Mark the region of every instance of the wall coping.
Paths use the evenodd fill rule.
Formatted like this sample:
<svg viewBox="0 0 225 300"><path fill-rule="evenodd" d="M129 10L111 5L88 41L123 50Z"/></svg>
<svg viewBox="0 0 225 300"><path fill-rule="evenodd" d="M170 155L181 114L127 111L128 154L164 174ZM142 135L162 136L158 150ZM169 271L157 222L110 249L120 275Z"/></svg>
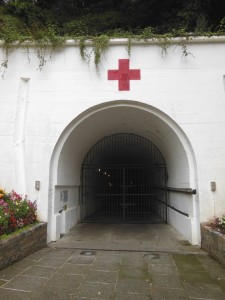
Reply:
<svg viewBox="0 0 225 300"><path fill-rule="evenodd" d="M210 223L206 222L205 223L201 223L200 225L202 228L206 228L211 234L211 232L216 234L221 237L225 242L225 235L222 233L214 229L210 226Z"/></svg>
<svg viewBox="0 0 225 300"><path fill-rule="evenodd" d="M144 46L153 45L159 45L168 40L169 44L178 44L182 42L184 42L187 44L198 44L202 43L206 44L219 43L225 43L225 35L221 36L209 36L211 37L203 36L197 36L199 37L189 36L188 38L184 37L164 38L152 38L148 39L132 40L132 45L146 45ZM129 40L128 38L111 38L109 42L109 45L127 45L127 44ZM79 40L73 39L68 39L62 47L77 46L78 48L79 44ZM22 46L20 47L27 46L36 46L39 44L32 42L34 41L26 41L22 43L16 42L11 45L18 46ZM85 45L88 46L92 46L93 44L92 39L91 41L90 39L85 41ZM4 47L4 41L0 40L0 47ZM51 46L50 42L48 46ZM40 41L40 45L42 44Z"/></svg>

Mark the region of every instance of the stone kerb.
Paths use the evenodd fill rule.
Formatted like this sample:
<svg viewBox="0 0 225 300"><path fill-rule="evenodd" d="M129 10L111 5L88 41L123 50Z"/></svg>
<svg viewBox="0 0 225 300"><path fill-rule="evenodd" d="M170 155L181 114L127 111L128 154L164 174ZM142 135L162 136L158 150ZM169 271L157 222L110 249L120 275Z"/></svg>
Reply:
<svg viewBox="0 0 225 300"><path fill-rule="evenodd" d="M214 230L206 223L202 223L201 226L201 247L208 252L208 254L219 261L224 265L225 265L225 236L221 233Z"/></svg>
<svg viewBox="0 0 225 300"><path fill-rule="evenodd" d="M42 248L46 245L47 237L47 223L40 223L31 227L23 232L0 241L0 269L4 268L12 263L25 257L31 253Z"/></svg>

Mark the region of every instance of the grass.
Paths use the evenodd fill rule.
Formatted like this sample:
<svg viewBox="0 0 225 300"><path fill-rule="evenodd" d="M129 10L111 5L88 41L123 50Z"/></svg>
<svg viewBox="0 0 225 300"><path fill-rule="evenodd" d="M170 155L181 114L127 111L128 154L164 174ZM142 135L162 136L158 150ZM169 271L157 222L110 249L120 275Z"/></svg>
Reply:
<svg viewBox="0 0 225 300"><path fill-rule="evenodd" d="M4 240L10 237L18 235L23 232L37 224L39 223L38 222L31 224L27 225L22 228L18 229L17 230L13 232L8 234L4 234L0 236L0 241Z"/></svg>

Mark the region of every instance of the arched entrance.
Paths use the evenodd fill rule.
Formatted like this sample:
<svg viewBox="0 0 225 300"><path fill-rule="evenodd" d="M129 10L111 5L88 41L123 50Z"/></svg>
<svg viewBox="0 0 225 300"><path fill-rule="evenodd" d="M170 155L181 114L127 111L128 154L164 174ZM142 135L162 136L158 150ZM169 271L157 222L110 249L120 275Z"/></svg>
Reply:
<svg viewBox="0 0 225 300"><path fill-rule="evenodd" d="M81 222L93 222L97 223L101 222L116 223L163 223L167 222L167 203L166 180L166 163L159 149L152 143L148 140L140 136L130 133L119 133L105 137L96 143L88 152L82 164L81 185Z"/></svg>
<svg viewBox="0 0 225 300"><path fill-rule="evenodd" d="M161 162L165 162L167 173L167 186L173 188L167 194L167 214L162 216L161 220L165 220L180 232L193 244L198 244L200 239L199 228L199 208L198 195L175 192L182 189L197 189L197 174L195 158L191 145L186 135L179 125L163 112L147 104L134 101L121 100L103 103L90 108L79 115L67 126L60 136L53 152L50 168L49 211L49 240L55 240L59 238L60 234L68 232L71 227L80 222L90 214L84 210L83 204L82 193L81 175L84 163L91 154L93 159L95 146L105 148L105 153L110 152L116 155L118 166L122 158L127 159L128 165L134 162L132 156L137 158L135 163L148 164L151 160L146 153L152 147L159 150L154 152L161 157ZM110 138L118 136L122 133L127 135L127 142L135 137L139 140L138 145L142 147L145 155L137 155L137 151L130 151L127 156L121 151L110 150L111 145ZM95 156L96 160L101 158L101 163L111 163L109 155L102 152L102 156ZM121 198L126 188L126 182L121 184ZM142 139L146 141L148 146L143 146ZM125 218L132 206L125 212ZM146 174L146 178L150 178L150 174ZM141 220L145 219L142 212ZM122 179L122 175L115 176ZM158 181L155 186L159 187ZM125 180L130 177L125 176ZM93 180L92 184L96 186ZM124 173L123 169L120 174Z"/></svg>

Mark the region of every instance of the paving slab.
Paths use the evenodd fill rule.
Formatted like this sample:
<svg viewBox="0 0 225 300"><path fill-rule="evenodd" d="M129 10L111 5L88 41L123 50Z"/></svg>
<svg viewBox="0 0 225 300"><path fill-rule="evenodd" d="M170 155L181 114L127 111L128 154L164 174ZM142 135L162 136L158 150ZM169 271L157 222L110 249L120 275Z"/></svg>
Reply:
<svg viewBox="0 0 225 300"><path fill-rule="evenodd" d="M173 257L169 254L171 253L155 253L151 252L146 254L145 253L144 257L147 261L149 265L156 265L171 266L175 266L175 263Z"/></svg>
<svg viewBox="0 0 225 300"><path fill-rule="evenodd" d="M57 268L49 267L35 265L28 268L20 274L22 275L35 277L50 278L57 270Z"/></svg>
<svg viewBox="0 0 225 300"><path fill-rule="evenodd" d="M138 294L150 295L150 284L149 280L146 279L142 280L137 279L123 278L125 279L120 279L117 281L116 288L115 287L116 292L124 292Z"/></svg>
<svg viewBox="0 0 225 300"><path fill-rule="evenodd" d="M62 299L91 300L145 300L149 299L156 300L168 300L205 299L216 300L225 299L225 267L210 257L198 247L186 246L183 239L181 244L173 234L166 239L174 242L170 244L170 250L162 250L163 242L160 246L160 250L146 250L147 240L143 244L143 249L138 245L139 250L135 250L135 243L140 243L140 237L136 237L138 230L134 231L134 238L131 242L131 229L121 230L129 233L130 244L134 246L130 251L124 243L120 250L114 248L110 249L97 249L95 239L92 239L93 247L80 249L81 243L77 249L74 244L70 242L71 248L64 246L61 240L46 247L13 264L0 272L0 299L16 300L54 300ZM87 227L84 227L84 238L79 228L79 239L85 241L90 233ZM104 227L100 232L103 235L99 238L103 241L108 232ZM164 236L160 236L161 228L155 236L157 241L161 240ZM69 236L69 239L76 238L75 229ZM113 240L119 243L120 235L118 240L114 231ZM94 238L99 235L95 231ZM142 238L148 238L144 234Z"/></svg>
<svg viewBox="0 0 225 300"><path fill-rule="evenodd" d="M63 266L58 269L57 273L69 274L74 275L83 275L83 276L87 274L90 268L90 266L86 264L82 265L81 264L77 264L65 263Z"/></svg>
<svg viewBox="0 0 225 300"><path fill-rule="evenodd" d="M124 268L122 265L121 267L118 274L118 280L123 279L133 279L143 281L150 281L150 275L147 268L140 269L132 268Z"/></svg>
<svg viewBox="0 0 225 300"><path fill-rule="evenodd" d="M198 284L194 283L190 284L191 283L185 283L186 289L190 297L196 299L208 299L223 300L225 299L224 294L220 288L215 284Z"/></svg>
<svg viewBox="0 0 225 300"><path fill-rule="evenodd" d="M101 271L118 271L120 268L120 264L116 262L106 261L102 262L100 261L93 263L92 269Z"/></svg>
<svg viewBox="0 0 225 300"><path fill-rule="evenodd" d="M34 264L34 262L30 260L26 259L23 259L23 260L18 261L13 264L13 266L15 269L24 270L28 268Z"/></svg>
<svg viewBox="0 0 225 300"><path fill-rule="evenodd" d="M156 288L167 288L180 289L184 289L183 281L181 277L177 275L173 275L173 276L165 274L161 275L157 274L153 274L152 276L153 280L152 287L153 285L153 289Z"/></svg>
<svg viewBox="0 0 225 300"><path fill-rule="evenodd" d="M98 299L108 299L110 300L114 298L114 284L102 283L84 282L83 282L80 287L78 292L80 297L85 297L89 299L93 299L91 298Z"/></svg>
<svg viewBox="0 0 225 300"><path fill-rule="evenodd" d="M174 275L178 275L178 272L177 267L168 265L150 265L148 268L149 272L152 274L165 275L169 275L173 276Z"/></svg>
<svg viewBox="0 0 225 300"><path fill-rule="evenodd" d="M186 300L190 299L186 290L182 289L163 288L162 288L155 288L151 290L151 294L152 300L163 300L161 299L170 300Z"/></svg>
<svg viewBox="0 0 225 300"><path fill-rule="evenodd" d="M65 299L63 300L75 299L75 298L77 294L76 290L72 290L60 287L49 288L49 286L42 286L42 287L33 291L30 295L30 300L54 300Z"/></svg>
<svg viewBox="0 0 225 300"><path fill-rule="evenodd" d="M6 282L7 282L12 279L18 275L23 271L19 269L15 269L14 266L15 265L12 265L0 271L0 280L6 280Z"/></svg>
<svg viewBox="0 0 225 300"><path fill-rule="evenodd" d="M82 281L83 278L82 275L66 274L55 273L45 284L45 286L47 286L51 288L56 287L60 287L63 289L71 290L73 291L79 286Z"/></svg>
<svg viewBox="0 0 225 300"><path fill-rule="evenodd" d="M49 257L51 259L67 259L71 257L72 255L76 253L76 250L72 249L55 249L55 251L51 252L45 256L46 258Z"/></svg>
<svg viewBox="0 0 225 300"><path fill-rule="evenodd" d="M184 282L193 283L206 284L210 284L214 283L214 281L208 272L197 272L194 269L192 273L191 271L187 273L182 273L181 276Z"/></svg>
<svg viewBox="0 0 225 300"><path fill-rule="evenodd" d="M2 286L5 289L18 290L28 292L40 287L48 280L45 278L34 277L26 276L19 275L8 282Z"/></svg>
<svg viewBox="0 0 225 300"><path fill-rule="evenodd" d="M128 293L116 292L115 295L114 299L117 300L150 300L152 299L150 295L143 294L137 293Z"/></svg>
<svg viewBox="0 0 225 300"><path fill-rule="evenodd" d="M33 295L29 292L27 292L16 290L4 289L0 289L0 299L15 300L30 300L32 296Z"/></svg>
<svg viewBox="0 0 225 300"><path fill-rule="evenodd" d="M52 258L48 256L49 257L45 257L38 261L36 264L40 266L53 267L61 267L66 261L66 259L54 258L54 257Z"/></svg>
<svg viewBox="0 0 225 300"><path fill-rule="evenodd" d="M91 257L87 256L87 257L85 256L78 255L74 256L71 256L68 260L67 262L71 264L90 265L94 262L95 258L95 256L89 256Z"/></svg>
<svg viewBox="0 0 225 300"><path fill-rule="evenodd" d="M91 270L87 275L85 278L85 280L89 282L102 283L114 283L115 285L118 275L118 273L114 271L114 272L109 271L105 271Z"/></svg>

